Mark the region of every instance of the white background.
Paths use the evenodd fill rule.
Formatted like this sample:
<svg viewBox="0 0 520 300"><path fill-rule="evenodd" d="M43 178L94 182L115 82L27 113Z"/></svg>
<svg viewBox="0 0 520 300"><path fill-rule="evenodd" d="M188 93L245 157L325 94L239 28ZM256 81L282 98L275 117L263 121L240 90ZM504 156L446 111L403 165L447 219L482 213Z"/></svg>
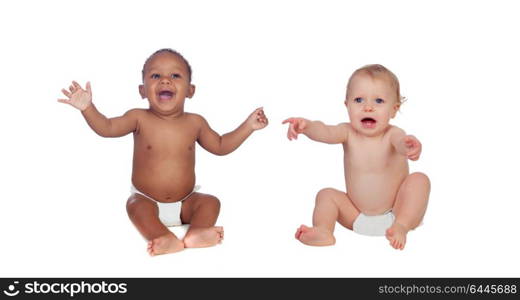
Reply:
<svg viewBox="0 0 520 300"><path fill-rule="evenodd" d="M520 208L518 190L518 139L519 18L515 1L318 1L163 1L52 1L13 1L0 4L1 52L0 185L0 276L158 276L265 277L304 276L376 277L383 276L520 276L519 244ZM266 129L254 133L236 152L224 157L213 156L198 146L196 172L202 192L214 194L223 202L218 224L225 226L226 238L223 244L212 248L187 250L177 254L150 258L145 251L147 245L127 218L125 204L129 194L132 154L132 136L108 140L93 134L77 110L55 101L72 80L92 82L94 101L103 114L114 117L136 107L148 107L138 94L143 62L155 50L166 47L177 49L190 61L197 90L194 99L187 100L186 111L202 114L219 134L233 130L257 107L263 105L271 123ZM282 120L290 116L300 116L335 124L349 120L343 102L347 79L356 68L371 63L382 63L399 76L403 93L408 99L392 123L417 136L424 143L421 160L411 163L411 170L425 172L432 180L432 192L424 225L409 234L405 251L392 250L385 238L361 237L338 225L336 229L337 245L323 248L303 246L292 236L301 223L310 224L315 195L322 187L344 188L341 146L315 143L302 136L298 141L288 142Z"/></svg>

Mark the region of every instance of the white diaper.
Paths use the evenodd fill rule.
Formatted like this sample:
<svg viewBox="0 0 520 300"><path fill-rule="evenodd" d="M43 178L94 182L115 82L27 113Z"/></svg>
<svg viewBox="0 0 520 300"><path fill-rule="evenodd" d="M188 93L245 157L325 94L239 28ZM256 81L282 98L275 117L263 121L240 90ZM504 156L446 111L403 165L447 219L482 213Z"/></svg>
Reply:
<svg viewBox="0 0 520 300"><path fill-rule="evenodd" d="M385 235L387 229L394 223L395 217L391 210L381 215L369 216L362 213L357 217L353 224L353 231L359 234L371 236L381 236Z"/></svg>
<svg viewBox="0 0 520 300"><path fill-rule="evenodd" d="M200 185L195 185L195 186L192 192L182 199L176 202L168 203L159 202L145 194L136 189L132 183L131 188L131 194L136 193L141 195L157 203L159 212L159 218L162 223L167 227L178 226L182 225L181 218L181 212L182 202L192 194L200 189Z"/></svg>

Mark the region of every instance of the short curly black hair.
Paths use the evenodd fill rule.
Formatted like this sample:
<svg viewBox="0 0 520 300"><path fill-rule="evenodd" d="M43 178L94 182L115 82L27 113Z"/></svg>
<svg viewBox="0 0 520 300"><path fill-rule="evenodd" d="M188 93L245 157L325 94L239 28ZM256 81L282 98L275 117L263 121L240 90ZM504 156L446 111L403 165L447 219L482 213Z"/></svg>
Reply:
<svg viewBox="0 0 520 300"><path fill-rule="evenodd" d="M163 52L167 52L175 55L182 59L182 61L186 64L188 72L188 78L190 83L191 83L192 75L192 70L190 65L188 61L177 51L170 48L164 48L156 51L151 55L147 58L143 66L142 73L142 78L144 82L145 68L146 66L151 59L156 55Z"/></svg>

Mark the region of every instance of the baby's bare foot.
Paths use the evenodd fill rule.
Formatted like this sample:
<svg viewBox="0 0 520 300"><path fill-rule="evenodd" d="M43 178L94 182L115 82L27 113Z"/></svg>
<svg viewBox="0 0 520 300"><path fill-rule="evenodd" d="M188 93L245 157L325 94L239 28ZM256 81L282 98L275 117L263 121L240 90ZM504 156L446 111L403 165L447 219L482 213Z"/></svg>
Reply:
<svg viewBox="0 0 520 300"><path fill-rule="evenodd" d="M386 238L390 241L390 245L394 248L396 249L403 250L406 242L406 236L409 230L404 226L396 222L394 222L392 226L386 230Z"/></svg>
<svg viewBox="0 0 520 300"><path fill-rule="evenodd" d="M298 240L304 244L314 246L327 246L335 244L335 239L331 232L330 232L325 229L314 227L308 227L302 224L297 230L295 236Z"/></svg>
<svg viewBox="0 0 520 300"><path fill-rule="evenodd" d="M202 228L190 228L184 239L184 243L187 248L193 248L210 247L222 242L224 236L224 232L223 227L217 226L216 227Z"/></svg>
<svg viewBox="0 0 520 300"><path fill-rule="evenodd" d="M172 234L171 233L159 237L149 241L147 250L150 255L154 256L162 254L172 253L180 251L184 249L184 243Z"/></svg>

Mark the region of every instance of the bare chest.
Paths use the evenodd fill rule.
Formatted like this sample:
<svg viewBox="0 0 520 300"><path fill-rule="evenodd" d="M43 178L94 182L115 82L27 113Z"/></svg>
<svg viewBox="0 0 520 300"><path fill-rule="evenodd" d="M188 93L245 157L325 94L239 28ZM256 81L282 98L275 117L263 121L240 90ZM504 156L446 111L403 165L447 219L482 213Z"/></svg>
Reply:
<svg viewBox="0 0 520 300"><path fill-rule="evenodd" d="M384 139L377 140L350 139L348 144L344 145L345 155L345 165L352 170L368 172L381 172L397 162L400 159L389 141Z"/></svg>
<svg viewBox="0 0 520 300"><path fill-rule="evenodd" d="M181 121L175 122L159 120L160 121L153 120L140 123L139 130L134 135L134 146L136 153L146 153L147 156L152 157L164 158L165 156L178 155L190 155L194 153L195 149L195 145L198 135L198 127L187 121Z"/></svg>

